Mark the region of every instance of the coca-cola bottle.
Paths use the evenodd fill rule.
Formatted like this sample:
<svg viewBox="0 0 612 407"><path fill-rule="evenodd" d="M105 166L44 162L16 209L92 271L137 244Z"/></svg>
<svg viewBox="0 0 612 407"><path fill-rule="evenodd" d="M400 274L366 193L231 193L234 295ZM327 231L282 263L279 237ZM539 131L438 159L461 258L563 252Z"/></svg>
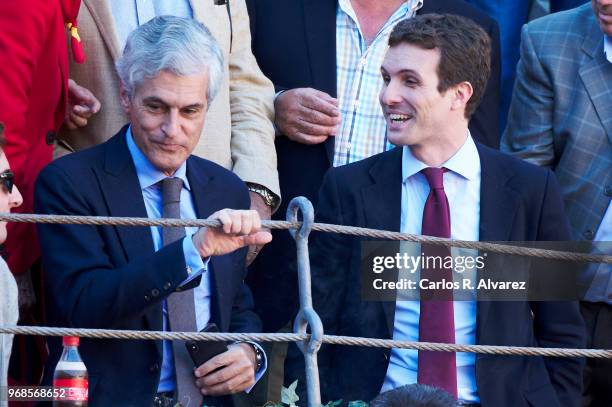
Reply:
<svg viewBox="0 0 612 407"><path fill-rule="evenodd" d="M88 398L88 376L87 371L78 351L79 337L63 337L63 352L54 371L53 389L54 393L53 407L74 407L87 406Z"/></svg>

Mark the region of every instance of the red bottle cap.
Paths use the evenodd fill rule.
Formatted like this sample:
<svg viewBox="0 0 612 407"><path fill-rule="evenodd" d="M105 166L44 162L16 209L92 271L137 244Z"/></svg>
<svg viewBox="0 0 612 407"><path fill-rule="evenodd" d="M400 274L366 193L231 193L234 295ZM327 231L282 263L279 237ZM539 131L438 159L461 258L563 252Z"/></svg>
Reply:
<svg viewBox="0 0 612 407"><path fill-rule="evenodd" d="M63 337L63 345L66 346L78 346L79 344L79 337L68 336L64 336L66 337Z"/></svg>

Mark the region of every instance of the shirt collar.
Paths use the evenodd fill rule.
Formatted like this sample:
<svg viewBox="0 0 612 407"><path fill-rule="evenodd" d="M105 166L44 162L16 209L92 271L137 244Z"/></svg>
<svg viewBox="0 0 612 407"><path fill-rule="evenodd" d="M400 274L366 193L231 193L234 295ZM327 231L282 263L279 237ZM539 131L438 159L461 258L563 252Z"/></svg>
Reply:
<svg viewBox="0 0 612 407"><path fill-rule="evenodd" d="M136 144L132 136L131 126L129 126L126 133L127 145L135 166L138 179L142 190L151 187L168 176L156 168L142 152ZM176 170L173 176L183 180L183 184L186 189L191 190L186 175L186 162L183 162L181 166Z"/></svg>
<svg viewBox="0 0 612 407"><path fill-rule="evenodd" d="M387 22L383 26L387 24L389 20L391 20L400 9L402 15L407 14L411 17L418 10L423 6L423 0L406 0L393 14ZM356 14L353 8L350 0L338 0L338 4L340 9L352 19L357 23L358 21Z"/></svg>
<svg viewBox="0 0 612 407"><path fill-rule="evenodd" d="M475 179L478 175L480 171L480 158L475 144L468 129L468 136L460 149L444 163L439 167L444 167L453 172L469 180ZM429 166L415 158L408 146L404 146L402 157L402 177L404 183L409 178Z"/></svg>
<svg viewBox="0 0 612 407"><path fill-rule="evenodd" d="M609 35L604 35L604 52L608 61L612 63L612 40Z"/></svg>

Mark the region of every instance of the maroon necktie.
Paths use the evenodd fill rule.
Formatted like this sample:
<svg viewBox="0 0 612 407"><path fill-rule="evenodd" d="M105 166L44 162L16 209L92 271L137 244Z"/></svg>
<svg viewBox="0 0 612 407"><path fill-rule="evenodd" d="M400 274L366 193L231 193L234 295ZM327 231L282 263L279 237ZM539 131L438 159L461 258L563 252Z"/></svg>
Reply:
<svg viewBox="0 0 612 407"><path fill-rule="evenodd" d="M452 290L446 289L421 291L420 300L419 341L428 342L455 343L455 334ZM442 168L426 168L421 171L428 180L430 191L424 209L422 223L422 235L450 238L451 232L450 211L447 197L444 190L443 175L448 169ZM434 386L443 389L456 398L457 397L456 354L451 352L418 351L418 383ZM430 283L445 280L452 283L452 269L442 267L438 261L434 266L430 260L429 267L421 267L421 279L428 279ZM439 256L443 259L451 255L450 247L422 244L422 252L425 258L435 256Z"/></svg>

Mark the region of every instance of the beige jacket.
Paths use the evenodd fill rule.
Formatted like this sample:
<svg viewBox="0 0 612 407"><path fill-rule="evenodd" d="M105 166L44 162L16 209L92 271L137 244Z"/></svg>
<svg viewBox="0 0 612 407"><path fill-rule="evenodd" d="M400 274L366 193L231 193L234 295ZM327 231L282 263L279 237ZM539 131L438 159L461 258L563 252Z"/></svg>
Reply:
<svg viewBox="0 0 612 407"><path fill-rule="evenodd" d="M218 41L223 51L225 68L224 82L209 109L201 138L193 154L211 160L233 171L245 181L260 184L280 196L274 143L273 110L274 89L272 84L261 72L252 53L248 14L244 0L230 0L233 32L232 50L230 54L230 27L226 5L214 5L213 0L190 0L194 18L204 23ZM91 90L101 102L102 107L99 113L93 117L85 128L74 131L63 128L59 136L60 142L55 154L55 158L66 153L66 148L78 150L104 142L115 134L128 120L121 108L119 101L119 81L114 65L121 53L109 2L105 0L83 0L78 17L79 32L85 51L86 61L82 66L71 61L69 76L79 84Z"/></svg>

